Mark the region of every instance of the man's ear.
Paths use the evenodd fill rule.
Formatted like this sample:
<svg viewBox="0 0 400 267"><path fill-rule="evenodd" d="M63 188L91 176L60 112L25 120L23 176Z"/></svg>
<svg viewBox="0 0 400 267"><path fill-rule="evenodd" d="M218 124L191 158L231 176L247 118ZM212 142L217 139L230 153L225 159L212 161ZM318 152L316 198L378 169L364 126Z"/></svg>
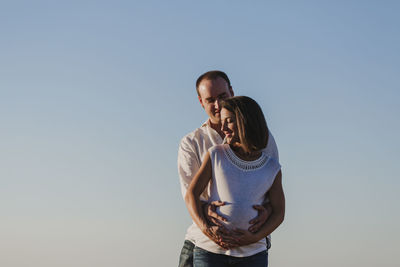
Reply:
<svg viewBox="0 0 400 267"><path fill-rule="evenodd" d="M204 108L204 103L203 105L202 99L199 95L198 98L198 99L202 107Z"/></svg>

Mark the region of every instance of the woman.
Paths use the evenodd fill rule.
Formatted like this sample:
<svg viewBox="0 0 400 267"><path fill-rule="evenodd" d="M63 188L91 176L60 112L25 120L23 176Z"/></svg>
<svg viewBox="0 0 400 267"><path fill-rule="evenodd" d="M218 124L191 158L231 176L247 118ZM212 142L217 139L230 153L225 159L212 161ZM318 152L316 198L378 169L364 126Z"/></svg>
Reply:
<svg viewBox="0 0 400 267"><path fill-rule="evenodd" d="M194 266L208 267L215 266L268 266L268 260L265 237L277 228L283 222L285 209L285 201L282 186L280 166L278 162L266 155L263 151L268 142L268 128L262 111L258 104L249 97L241 96L227 99L221 102L221 113L222 130L225 135L226 144L215 146L209 149L198 172L195 176L186 194L185 199L189 212L198 227L198 234L196 240L196 246L194 250ZM208 224L201 209L200 195L206 188L211 179L210 196L209 201L223 201L225 205L221 206L218 212L229 220L221 223L238 234L234 236L244 246L226 249L221 248L207 237L213 231L213 227ZM261 205L265 200L267 192L272 209L272 213L267 221L257 233L251 233L246 230L249 226L248 221L257 215L257 211L252 208L253 205Z"/></svg>

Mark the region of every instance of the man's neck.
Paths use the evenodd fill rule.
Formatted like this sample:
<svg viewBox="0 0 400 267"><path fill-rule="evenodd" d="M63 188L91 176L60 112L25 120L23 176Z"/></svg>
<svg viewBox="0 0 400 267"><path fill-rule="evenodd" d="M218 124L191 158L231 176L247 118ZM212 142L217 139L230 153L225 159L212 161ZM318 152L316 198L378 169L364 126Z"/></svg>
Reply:
<svg viewBox="0 0 400 267"><path fill-rule="evenodd" d="M221 130L221 124L218 123L218 124L213 123L209 118L208 122L209 126L213 129L220 135L223 140L225 136L224 134Z"/></svg>

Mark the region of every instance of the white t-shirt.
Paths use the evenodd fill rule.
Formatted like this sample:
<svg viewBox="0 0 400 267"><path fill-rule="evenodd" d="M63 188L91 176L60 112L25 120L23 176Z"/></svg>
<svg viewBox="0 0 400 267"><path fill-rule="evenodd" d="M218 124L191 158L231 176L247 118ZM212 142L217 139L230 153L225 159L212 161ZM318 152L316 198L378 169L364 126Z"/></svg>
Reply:
<svg viewBox="0 0 400 267"><path fill-rule="evenodd" d="M199 169L206 153L210 147L217 145L222 144L223 140L219 134L210 126L207 120L201 127L188 134L182 138L178 150L178 157L177 161L178 165L178 170L181 188L182 197L184 198L187 190L193 178ZM270 132L267 147L263 150L268 156L279 162L278 150L274 138ZM194 222L188 229L185 236L185 239L195 243L195 237L198 233L199 229L196 227ZM207 201L210 194L209 187L202 195L201 199Z"/></svg>
<svg viewBox="0 0 400 267"><path fill-rule="evenodd" d="M227 143L222 145L217 145L209 149L212 166L212 182L210 188L210 194L209 201L223 200L226 204L218 209L217 212L228 219L224 226L231 229L238 228L245 230L250 226L248 222L253 218L257 216L257 211L252 208L253 205L261 205L265 199L266 193L272 185L276 176L280 169L280 164L263 152L259 158L253 161L245 161L236 156ZM196 231L195 242L196 246L214 253L240 257L250 256L260 252L266 249L266 240L263 238L257 242L249 245L227 250L223 249L216 244L205 235L200 231Z"/></svg>

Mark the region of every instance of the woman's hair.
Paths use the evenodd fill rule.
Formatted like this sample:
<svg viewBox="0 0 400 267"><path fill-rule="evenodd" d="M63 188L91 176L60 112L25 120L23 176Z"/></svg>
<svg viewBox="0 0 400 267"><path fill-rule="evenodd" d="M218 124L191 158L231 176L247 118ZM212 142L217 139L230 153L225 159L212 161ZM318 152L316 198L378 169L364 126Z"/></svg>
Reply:
<svg viewBox="0 0 400 267"><path fill-rule="evenodd" d="M255 151L263 149L267 146L269 136L269 132L265 118L261 109L257 102L249 97L245 96L236 96L234 97L228 98L221 101L221 108L224 108L231 112L235 115L239 138L240 142L244 147L247 152Z"/></svg>

